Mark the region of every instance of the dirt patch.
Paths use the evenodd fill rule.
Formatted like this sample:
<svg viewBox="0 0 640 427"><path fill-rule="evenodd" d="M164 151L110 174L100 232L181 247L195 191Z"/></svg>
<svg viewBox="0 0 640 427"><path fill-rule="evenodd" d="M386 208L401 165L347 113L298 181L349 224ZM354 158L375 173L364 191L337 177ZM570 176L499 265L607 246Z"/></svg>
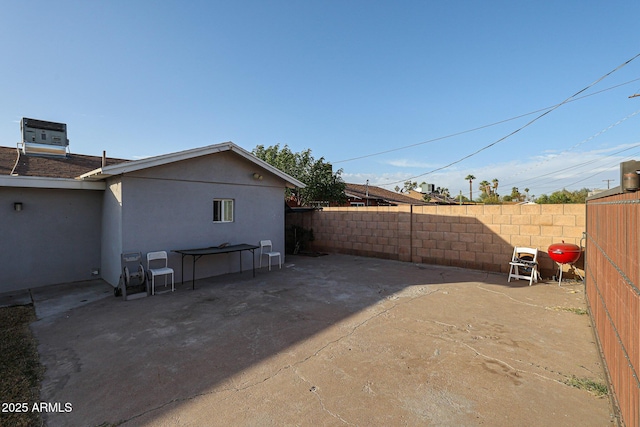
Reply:
<svg viewBox="0 0 640 427"><path fill-rule="evenodd" d="M41 425L40 413L33 410L33 404L39 404L39 382L42 375L43 369L39 362L36 342L28 325L35 320L35 312L32 305L0 308L0 347L2 351L2 362L0 366L0 401L2 405L0 412L0 425L17 427Z"/></svg>

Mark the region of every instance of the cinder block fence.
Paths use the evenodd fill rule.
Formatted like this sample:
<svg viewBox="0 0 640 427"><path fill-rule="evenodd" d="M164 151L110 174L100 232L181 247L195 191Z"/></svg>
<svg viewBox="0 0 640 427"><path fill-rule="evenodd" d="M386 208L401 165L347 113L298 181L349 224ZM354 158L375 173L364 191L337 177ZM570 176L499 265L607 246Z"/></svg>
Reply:
<svg viewBox="0 0 640 427"><path fill-rule="evenodd" d="M421 263L444 265L498 272L508 273L508 264L515 246L537 247L540 251L539 260L542 277L550 277L557 274L557 265L548 257L547 248L554 243L564 242L580 245L585 229L585 204L543 205L524 205L401 206L389 207L343 207L287 214L287 227L297 226L313 230L314 237L309 249L317 251L343 253ZM575 265L583 275L583 257Z"/></svg>

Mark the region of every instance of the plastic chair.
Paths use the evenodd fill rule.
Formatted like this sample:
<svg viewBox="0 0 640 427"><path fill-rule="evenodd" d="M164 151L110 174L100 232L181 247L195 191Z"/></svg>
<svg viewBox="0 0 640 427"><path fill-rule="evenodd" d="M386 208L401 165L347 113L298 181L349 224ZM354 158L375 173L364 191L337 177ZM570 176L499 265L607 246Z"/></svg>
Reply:
<svg viewBox="0 0 640 427"><path fill-rule="evenodd" d="M510 263L510 268L508 282L512 279L522 279L529 280L529 286L531 286L533 282L537 282L539 277L541 278L537 268L538 266L537 258L538 250L537 248L520 247L515 247Z"/></svg>
<svg viewBox="0 0 640 427"><path fill-rule="evenodd" d="M157 251L155 252L149 252L147 255L147 270L151 276L151 281L152 295L156 294L155 293L155 276L164 276L165 284L165 288L167 285L167 275L171 275L172 293L175 289L174 282L174 270L168 267L168 259L166 251ZM152 261L163 261L165 266L156 268L151 268L150 265ZM158 262L154 263L158 265Z"/></svg>
<svg viewBox="0 0 640 427"><path fill-rule="evenodd" d="M260 262L259 267L261 268L262 264L262 260L263 256L268 256L269 272L271 269L271 258L278 257L279 263L279 268L281 268L281 256L280 252L273 251L272 244L271 240L260 240Z"/></svg>

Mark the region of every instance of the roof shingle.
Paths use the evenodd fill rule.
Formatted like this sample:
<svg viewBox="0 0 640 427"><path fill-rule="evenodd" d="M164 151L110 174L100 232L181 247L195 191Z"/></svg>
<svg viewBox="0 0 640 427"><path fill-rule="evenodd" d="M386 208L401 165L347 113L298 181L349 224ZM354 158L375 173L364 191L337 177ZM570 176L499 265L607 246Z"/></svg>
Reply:
<svg viewBox="0 0 640 427"><path fill-rule="evenodd" d="M53 178L75 178L85 173L96 169L102 167L102 157L74 154L70 154L65 157L59 157L36 155L25 155L18 148L0 147L0 175L11 175L12 172L17 175L22 176L29 176ZM129 161L124 159L106 158L106 165L112 165Z"/></svg>
<svg viewBox="0 0 640 427"><path fill-rule="evenodd" d="M369 199L378 199L393 203L421 205L425 205L429 203L409 197L405 195L378 187L369 185L369 186L358 184L346 183L345 192L348 194L352 194L360 198L367 198L367 193Z"/></svg>

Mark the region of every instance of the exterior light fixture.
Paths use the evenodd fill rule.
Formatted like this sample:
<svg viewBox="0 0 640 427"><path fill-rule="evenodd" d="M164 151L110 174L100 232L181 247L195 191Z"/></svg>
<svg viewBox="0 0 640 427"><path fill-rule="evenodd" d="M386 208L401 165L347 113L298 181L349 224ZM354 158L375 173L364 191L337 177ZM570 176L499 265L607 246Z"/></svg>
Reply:
<svg viewBox="0 0 640 427"><path fill-rule="evenodd" d="M23 204L20 202L15 202L14 205L14 210L17 211L22 211L23 208Z"/></svg>
<svg viewBox="0 0 640 427"><path fill-rule="evenodd" d="M254 173L253 176L254 179L258 180L262 180L263 178L263 176L257 173Z"/></svg>

